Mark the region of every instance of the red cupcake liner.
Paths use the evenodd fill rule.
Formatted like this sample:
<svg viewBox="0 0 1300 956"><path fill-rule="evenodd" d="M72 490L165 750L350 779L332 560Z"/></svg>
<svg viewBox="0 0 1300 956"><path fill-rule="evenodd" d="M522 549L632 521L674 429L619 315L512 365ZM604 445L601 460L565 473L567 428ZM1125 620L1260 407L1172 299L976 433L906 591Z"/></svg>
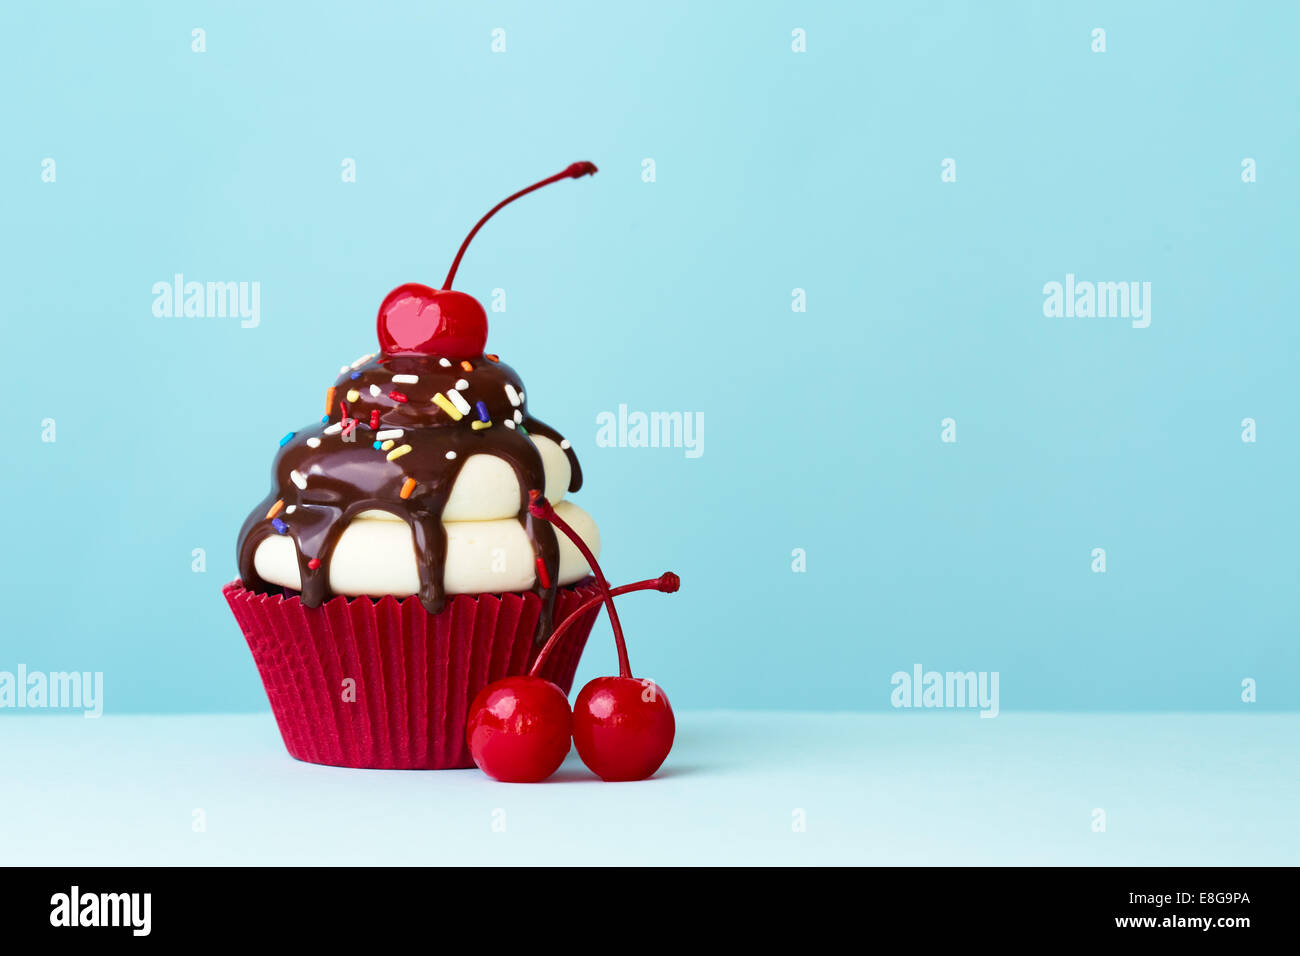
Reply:
<svg viewBox="0 0 1300 956"><path fill-rule="evenodd" d="M250 648L286 747L293 757L307 762L354 768L409 769L448 769L474 766L464 738L469 706L481 688L502 677L527 673L540 648L533 638L542 604L533 592L450 597L441 612L430 615L416 599L335 597L316 608L304 607L299 597L256 593L236 581L222 589ZM569 692L579 660L600 607L594 607L569 629L540 674ZM557 591L554 620L558 624L582 603L601 592L591 578Z"/></svg>

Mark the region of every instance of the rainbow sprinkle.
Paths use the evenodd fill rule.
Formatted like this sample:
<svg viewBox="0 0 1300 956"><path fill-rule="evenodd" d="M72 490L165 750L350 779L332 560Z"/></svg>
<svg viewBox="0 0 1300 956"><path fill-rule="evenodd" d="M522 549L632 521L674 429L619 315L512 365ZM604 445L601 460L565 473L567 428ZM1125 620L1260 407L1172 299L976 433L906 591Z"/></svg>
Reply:
<svg viewBox="0 0 1300 956"><path fill-rule="evenodd" d="M404 430L399 428L378 431L375 436L380 441L392 438L400 438L404 434Z"/></svg>
<svg viewBox="0 0 1300 956"><path fill-rule="evenodd" d="M468 360L464 360L460 363L462 369L467 372L472 372L473 368L472 364Z"/></svg>
<svg viewBox="0 0 1300 956"><path fill-rule="evenodd" d="M346 398L349 403L354 403L358 401L360 397L360 392L355 389L350 389L347 393Z"/></svg>
<svg viewBox="0 0 1300 956"><path fill-rule="evenodd" d="M361 373L358 371L354 371L350 373L350 379L355 381L361 377Z"/></svg>
<svg viewBox="0 0 1300 956"><path fill-rule="evenodd" d="M450 416L453 420L458 421L463 417L463 413L454 405L441 393L436 393L433 397L433 401L436 405Z"/></svg>
<svg viewBox="0 0 1300 956"><path fill-rule="evenodd" d="M321 561L317 558L311 558L308 563L308 568L311 570L317 570L321 565Z"/></svg>
<svg viewBox="0 0 1300 956"><path fill-rule="evenodd" d="M486 404L481 400L477 400L476 406L479 416L481 422L490 422L490 416Z"/></svg>
<svg viewBox="0 0 1300 956"><path fill-rule="evenodd" d="M267 519L271 519L276 517L285 505L283 499L278 499L269 510L266 516Z"/></svg>
<svg viewBox="0 0 1300 956"><path fill-rule="evenodd" d="M272 519L272 525L279 534L286 534L288 529L284 521L277 517L277 518Z"/></svg>
<svg viewBox="0 0 1300 956"><path fill-rule="evenodd" d="M400 403L405 403L408 401L408 397L403 393L397 390L393 390L388 393L388 397L394 401Z"/></svg>
<svg viewBox="0 0 1300 956"><path fill-rule="evenodd" d="M511 405L516 407L520 405L521 401L518 393L510 383L505 383L504 389Z"/></svg>
<svg viewBox="0 0 1300 956"><path fill-rule="evenodd" d="M392 439L381 442L383 443L378 443L378 447L382 450L387 451L394 447L395 443Z"/></svg>
<svg viewBox="0 0 1300 956"><path fill-rule="evenodd" d="M405 384L416 384L419 380L418 376L411 374L394 374L391 379L392 383Z"/></svg>
<svg viewBox="0 0 1300 956"><path fill-rule="evenodd" d="M408 499L418 483L413 478L407 477L404 481L399 494L400 499Z"/></svg>
<svg viewBox="0 0 1300 956"><path fill-rule="evenodd" d="M290 474L291 481L301 490L305 490L307 483L307 478L300 472L294 469Z"/></svg>
<svg viewBox="0 0 1300 956"><path fill-rule="evenodd" d="M296 433L291 431L281 438L279 444L281 448L289 442L289 441L293 439Z"/></svg>
<svg viewBox="0 0 1300 956"><path fill-rule="evenodd" d="M475 421L471 423L472 430L477 431L492 427L490 426L493 424L489 421Z"/></svg>
<svg viewBox="0 0 1300 956"><path fill-rule="evenodd" d="M551 588L551 580L544 562L541 557L536 557L535 562L537 572L537 576L543 588Z"/></svg>
<svg viewBox="0 0 1300 956"><path fill-rule="evenodd" d="M456 389L449 389L446 396L450 398L462 415L468 414L471 410L469 403L464 399Z"/></svg>
<svg viewBox="0 0 1300 956"><path fill-rule="evenodd" d="M327 415L332 411L335 393L336 390L334 386L330 386L327 390L325 409Z"/></svg>
<svg viewBox="0 0 1300 956"><path fill-rule="evenodd" d="M410 452L412 449L409 444L404 444L389 452L385 460L392 461Z"/></svg>
<svg viewBox="0 0 1300 956"><path fill-rule="evenodd" d="M489 353L485 353L485 358L494 363L498 363L500 360L498 354Z"/></svg>

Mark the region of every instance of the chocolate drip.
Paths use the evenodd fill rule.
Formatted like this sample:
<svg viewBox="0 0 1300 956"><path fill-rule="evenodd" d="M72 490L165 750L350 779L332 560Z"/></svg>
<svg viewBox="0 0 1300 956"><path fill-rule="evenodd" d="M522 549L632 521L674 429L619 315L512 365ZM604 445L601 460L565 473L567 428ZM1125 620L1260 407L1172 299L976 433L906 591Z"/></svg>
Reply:
<svg viewBox="0 0 1300 956"><path fill-rule="evenodd" d="M462 467L473 454L491 454L508 463L518 480L520 495L517 516L546 574L537 573L533 590L544 602L537 635L540 640L550 631L559 567L559 546L553 527L528 515L528 490L546 487L542 459L530 432L563 443L560 434L527 414L522 382L510 366L481 357L463 364L423 355L378 355L343 371L328 395L325 418L286 437L274 461L272 491L244 522L238 541L238 567L245 586L259 591L274 588L256 574L253 558L261 541L280 532L291 537L297 546L302 603L315 608L330 597L329 570L334 549L350 521L369 509L384 510L406 522L413 534L421 604L433 614L445 603L444 577L447 543L441 516ZM568 490L577 492L583 480L574 450L565 448L572 472ZM402 435L379 440L376 433L401 429ZM417 376L416 383L393 382L394 376Z"/></svg>

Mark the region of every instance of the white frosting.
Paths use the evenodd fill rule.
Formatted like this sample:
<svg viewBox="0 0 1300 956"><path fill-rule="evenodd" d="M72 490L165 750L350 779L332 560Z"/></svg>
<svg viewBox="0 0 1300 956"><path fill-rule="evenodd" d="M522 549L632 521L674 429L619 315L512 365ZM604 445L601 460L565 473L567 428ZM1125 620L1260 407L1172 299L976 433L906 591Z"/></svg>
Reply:
<svg viewBox="0 0 1300 956"><path fill-rule="evenodd" d="M444 521L448 550L443 584L448 594L468 594L514 592L530 589L535 583L535 557L531 543L517 517L518 483L511 471L510 480L515 503L507 518L471 521ZM372 511L356 517L341 534L329 565L329 585L334 594L405 597L419 591L413 535L408 525L393 513ZM266 582L297 590L301 587L295 543L289 535L270 535L259 544L254 556L254 569ZM558 515L568 522L597 556L600 552L600 537L593 519L581 508L566 500L554 504ZM560 562L558 584L571 584L591 572L575 546L558 531ZM565 488L568 480L568 464L565 458ZM491 456L475 455L468 462ZM554 442L547 442L562 456ZM552 477L548 466L548 487Z"/></svg>
<svg viewBox="0 0 1300 956"><path fill-rule="evenodd" d="M521 504L519 480L508 463L495 455L475 454L467 458L462 466L443 511L443 521L477 521L513 517L518 513ZM571 478L571 468L567 454L553 440L530 432L530 437L541 455L545 476L545 497L555 505L565 497Z"/></svg>

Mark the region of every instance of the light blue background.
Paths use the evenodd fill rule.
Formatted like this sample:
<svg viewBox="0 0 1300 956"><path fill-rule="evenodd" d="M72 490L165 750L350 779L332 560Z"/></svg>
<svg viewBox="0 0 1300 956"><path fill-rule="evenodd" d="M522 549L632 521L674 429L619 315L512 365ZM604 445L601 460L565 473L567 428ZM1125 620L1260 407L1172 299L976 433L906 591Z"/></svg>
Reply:
<svg viewBox="0 0 1300 956"><path fill-rule="evenodd" d="M607 572L617 583L675 568L686 584L676 597L635 596L623 602L633 661L683 708L889 709L890 674L912 667L1000 671L1002 710L1241 710L1240 681L1258 680L1260 710L1300 706L1300 655L1296 654L1296 303L1297 9L1293 4L695 4L464 5L7 5L0 15L0 189L5 439L0 669L104 670L109 712L265 709L250 656L221 597L240 521L265 492L277 439L314 418L339 365L373 348L376 306L401 281L438 282L464 232L496 199L579 158L599 163L598 177L555 186L506 211L475 241L457 285L481 298L505 287L509 312L493 316L490 346L523 374L534 412L572 438L588 478L579 500L601 522ZM1043 317L1041 287L1070 271L1083 279L1152 282L1152 324ZM151 286L178 271L195 280L261 282L262 325L246 331L233 319L155 319ZM704 412L706 453L596 447L595 415L618 407ZM614 652L602 624L581 673L611 672ZM942 418L957 419L958 443L939 442ZM791 28L808 30L808 53L791 53ZM1258 161L1258 183L1240 181L1241 158ZM807 289L808 313L791 313L792 288ZM1108 573L1090 573L1094 547L1107 549ZM342 158L357 159L358 182L340 182ZM1258 421L1258 443L1240 441L1242 418ZM943 158L957 159L958 182L940 183ZM791 573L791 549L807 549L807 573ZM1090 31L1106 28L1108 52L1092 54ZM194 547L207 548L208 572L190 572ZM207 53L190 52L194 26L207 29ZM57 183L40 182L42 158L57 160ZM507 53L490 52L492 28L506 29ZM40 441L45 417L57 420L57 443ZM640 180L644 157L657 161L657 183Z"/></svg>

